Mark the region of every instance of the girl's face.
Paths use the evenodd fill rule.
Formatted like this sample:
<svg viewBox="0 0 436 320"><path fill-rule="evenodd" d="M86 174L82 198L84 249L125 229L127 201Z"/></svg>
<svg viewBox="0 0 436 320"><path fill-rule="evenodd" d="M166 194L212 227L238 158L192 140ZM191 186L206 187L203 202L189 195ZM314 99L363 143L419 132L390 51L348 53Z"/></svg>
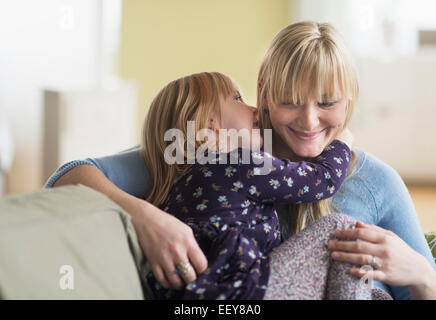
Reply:
<svg viewBox="0 0 436 320"><path fill-rule="evenodd" d="M253 129L259 129L258 125L257 112L256 108L248 105L244 102L239 92L235 90L235 93L225 98L223 97L220 99L221 103L220 121L215 119L211 120L211 128L215 130L218 129L236 129L238 132L242 129L247 129L247 131L250 135L250 147L253 149L259 149L262 145L263 141L260 132L253 132ZM241 147L241 139L238 139L238 146Z"/></svg>
<svg viewBox="0 0 436 320"><path fill-rule="evenodd" d="M347 101L340 95L337 99L329 101L318 101L315 99L309 99L304 105L295 105L291 103L283 102L278 104L268 103L268 107L271 124L273 128L273 148L275 155L296 158L309 158L318 156L335 136L339 133L346 119L347 105Z"/></svg>

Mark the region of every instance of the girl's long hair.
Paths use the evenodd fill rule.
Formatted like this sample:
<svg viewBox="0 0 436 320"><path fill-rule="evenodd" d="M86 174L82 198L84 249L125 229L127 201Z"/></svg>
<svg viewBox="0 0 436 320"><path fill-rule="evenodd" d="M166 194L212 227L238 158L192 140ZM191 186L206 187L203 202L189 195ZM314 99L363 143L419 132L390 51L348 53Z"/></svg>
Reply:
<svg viewBox="0 0 436 320"><path fill-rule="evenodd" d="M208 128L210 118L214 116L220 117L220 96L226 97L235 92L236 86L232 79L225 75L217 72L204 72L185 76L169 83L157 94L150 105L142 127L142 138L141 149L147 165L151 173L153 181L151 192L147 195L146 200L159 207L166 199L175 180L186 173L190 167L187 163L188 155L187 151L188 135L188 121L195 121L195 137L200 129ZM183 145L178 146L184 150L184 164L168 164L165 160L165 149L173 142L164 140L165 133L170 129L179 129L183 134ZM203 143L195 141L195 150Z"/></svg>
<svg viewBox="0 0 436 320"><path fill-rule="evenodd" d="M258 76L258 82L257 103L261 132L265 129L272 129L268 111L267 101L277 104L283 101L290 101L299 105L313 94L322 102L326 98L322 95L327 94L329 99L334 98L338 88L347 99L348 105L344 128L349 123L359 92L356 70L348 52L338 32L329 23L319 23L308 21L288 25L275 36L264 56ZM332 200L329 198L318 202L302 204L294 204L289 206L291 233L297 233L316 220L332 211ZM348 175L353 171L356 161L353 153Z"/></svg>

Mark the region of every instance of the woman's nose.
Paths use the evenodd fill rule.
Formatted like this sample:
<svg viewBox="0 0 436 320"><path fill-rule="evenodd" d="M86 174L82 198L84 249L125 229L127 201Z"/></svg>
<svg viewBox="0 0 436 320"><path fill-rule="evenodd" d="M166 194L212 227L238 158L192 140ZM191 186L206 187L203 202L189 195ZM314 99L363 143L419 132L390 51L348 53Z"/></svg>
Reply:
<svg viewBox="0 0 436 320"><path fill-rule="evenodd" d="M299 129L302 129L306 131L311 131L315 130L318 126L320 121L319 122L319 118L318 111L314 105L310 104L305 104L305 105L301 107L301 112L300 112L298 120L299 120L298 124L301 128Z"/></svg>

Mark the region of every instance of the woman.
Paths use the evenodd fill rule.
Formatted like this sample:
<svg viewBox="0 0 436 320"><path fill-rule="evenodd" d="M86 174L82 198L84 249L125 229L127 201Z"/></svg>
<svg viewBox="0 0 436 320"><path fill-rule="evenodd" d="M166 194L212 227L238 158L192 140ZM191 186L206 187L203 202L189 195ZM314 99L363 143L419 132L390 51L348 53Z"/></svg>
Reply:
<svg viewBox="0 0 436 320"><path fill-rule="evenodd" d="M289 207L277 207L285 234L296 233L334 208L363 223L358 224L358 228L338 231L335 237L357 239L349 242L329 242L329 248L334 259L362 266L371 264L376 286L390 293L394 299L436 299L436 268L419 224L411 199L403 182L394 170L374 157L358 149L354 149L353 162L346 181L331 202L322 201L308 205L298 205L291 209L299 219L290 222ZM341 40L330 25L311 22L303 22L288 26L277 34L264 57L259 75L258 106L263 128L271 127L273 131L273 155L296 160L317 156L325 148L330 137L335 135L340 127L347 124L351 116L358 89L353 67ZM150 189L150 175L138 150L99 159L71 162L61 167L47 182L48 187L80 182L104 193L130 213L143 250L159 283L164 287L179 288L192 281L207 268L207 260L193 237L192 230L180 221L143 200ZM172 269L179 261L190 261L193 267L182 277ZM351 268L350 273L358 277L363 276L359 268ZM337 92L338 82L345 91Z"/></svg>

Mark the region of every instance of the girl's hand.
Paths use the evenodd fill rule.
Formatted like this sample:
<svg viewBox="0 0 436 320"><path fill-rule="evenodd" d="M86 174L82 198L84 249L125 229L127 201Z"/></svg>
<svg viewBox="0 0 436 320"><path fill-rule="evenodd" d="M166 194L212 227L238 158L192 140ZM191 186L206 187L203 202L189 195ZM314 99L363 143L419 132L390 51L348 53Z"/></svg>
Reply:
<svg viewBox="0 0 436 320"><path fill-rule="evenodd" d="M331 251L331 255L333 259L361 266L370 264L374 256L381 267L372 270L372 279L380 281L390 285L399 286L408 286L422 288L426 287L431 283L434 287L436 278L435 272L428 261L404 242L403 240L394 233L374 225L368 225L358 221L354 229L335 230L334 236L340 241L329 241L328 247ZM359 277L364 276L367 272L356 267L350 268L350 274ZM361 241L341 241L342 239L354 240L358 239Z"/></svg>
<svg viewBox="0 0 436 320"><path fill-rule="evenodd" d="M142 200L143 210L132 215L132 222L135 228L141 246L146 256L156 280L165 288L176 289L182 289L186 283L196 280L197 276L206 270L207 266L207 259L198 245L191 228L183 222L147 202ZM183 278L176 272L178 263L186 264L188 262L193 266Z"/></svg>

